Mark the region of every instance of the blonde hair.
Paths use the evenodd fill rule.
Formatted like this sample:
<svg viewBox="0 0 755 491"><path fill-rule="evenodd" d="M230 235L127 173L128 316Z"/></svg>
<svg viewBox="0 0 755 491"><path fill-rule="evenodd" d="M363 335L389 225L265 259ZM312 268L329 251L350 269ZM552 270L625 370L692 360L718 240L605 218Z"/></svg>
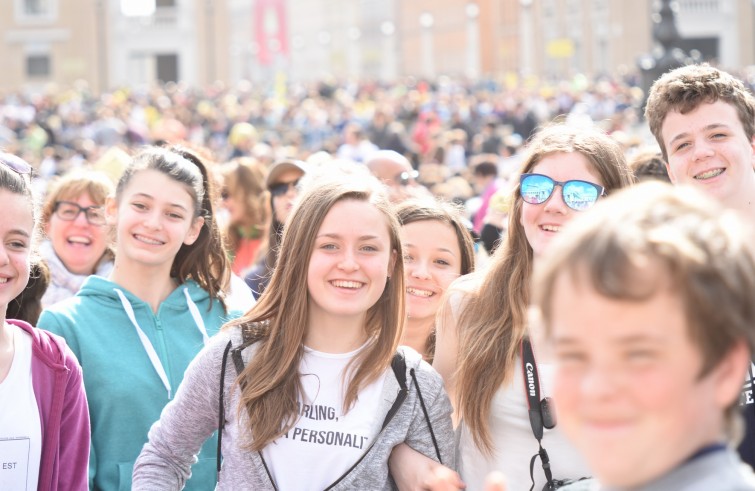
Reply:
<svg viewBox="0 0 755 491"><path fill-rule="evenodd" d="M344 396L344 408L352 407L360 390L381 375L389 366L400 339L405 315L404 300L405 296L403 263L398 256L401 250L398 223L384 190L378 181L370 176L340 176L339 180L320 178L306 188L286 224L281 243L278 262L268 286L256 305L244 316L226 325L226 329L235 326L253 330L258 340L256 354L236 380L241 392L239 410L248 414L252 439L248 446L253 451L259 450L292 428L298 413L298 403L304 394L298 372L307 328L309 311L307 274L316 236L325 217L336 203L350 200L370 203L384 216L390 239L390 248L397 257L384 291L379 299L366 313L364 329L368 339L365 347L352 362L347 373L351 375Z"/></svg>

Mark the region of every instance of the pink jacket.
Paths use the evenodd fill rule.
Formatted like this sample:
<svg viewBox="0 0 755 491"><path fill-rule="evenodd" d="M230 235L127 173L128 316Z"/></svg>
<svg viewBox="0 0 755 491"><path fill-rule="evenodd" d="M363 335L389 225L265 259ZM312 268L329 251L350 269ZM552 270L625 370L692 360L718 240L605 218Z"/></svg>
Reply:
<svg viewBox="0 0 755 491"><path fill-rule="evenodd" d="M80 365L62 338L18 320L7 320L30 334L33 338L32 357L32 381L41 421L42 446L38 487L38 491L70 490L74 491L87 490L90 441L89 414Z"/></svg>

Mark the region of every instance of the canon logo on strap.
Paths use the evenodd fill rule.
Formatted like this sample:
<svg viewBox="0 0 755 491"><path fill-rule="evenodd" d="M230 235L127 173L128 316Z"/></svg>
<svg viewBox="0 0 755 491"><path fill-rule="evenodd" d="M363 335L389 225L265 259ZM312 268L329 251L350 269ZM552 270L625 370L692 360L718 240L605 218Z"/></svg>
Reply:
<svg viewBox="0 0 755 491"><path fill-rule="evenodd" d="M535 386L534 377L533 373L534 369L533 365L530 363L526 363L525 368L526 366L529 395L532 397L535 397Z"/></svg>

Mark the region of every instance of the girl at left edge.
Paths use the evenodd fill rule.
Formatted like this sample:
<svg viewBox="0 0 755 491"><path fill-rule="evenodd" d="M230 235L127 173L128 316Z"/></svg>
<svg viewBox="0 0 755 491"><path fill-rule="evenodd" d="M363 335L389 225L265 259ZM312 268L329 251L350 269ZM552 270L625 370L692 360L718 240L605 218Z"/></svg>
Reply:
<svg viewBox="0 0 755 491"><path fill-rule="evenodd" d="M0 291L0 401L13 400L12 404L0 404L0 447L4 456L10 456L15 463L12 469L0 469L0 482L4 489L71 490L86 490L90 444L89 417L81 367L63 339L24 322L5 318L8 303L27 286L32 261L36 259L35 245L39 231L34 200L28 181L31 167L18 157L0 151L0 206L4 211L0 226L0 276L3 280Z"/></svg>
<svg viewBox="0 0 755 491"><path fill-rule="evenodd" d="M230 272L214 216L206 168L201 160L187 149L148 147L136 156L117 184L115 198L107 201L106 216L115 229L116 254L114 268L108 279L90 275L76 296L53 306L42 313L39 324L64 337L82 362L92 422L92 444L89 483L91 488L105 491L131 488L132 465L147 439L147 431L178 388L188 363L224 322L237 316L241 312L227 312L224 302ZM212 437L193 470L187 489L212 489L215 481Z"/></svg>

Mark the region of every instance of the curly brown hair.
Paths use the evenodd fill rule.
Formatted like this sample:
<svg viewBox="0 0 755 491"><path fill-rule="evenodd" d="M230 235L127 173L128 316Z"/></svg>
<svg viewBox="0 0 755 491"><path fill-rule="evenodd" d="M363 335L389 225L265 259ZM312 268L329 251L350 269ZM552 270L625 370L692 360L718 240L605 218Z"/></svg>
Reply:
<svg viewBox="0 0 755 491"><path fill-rule="evenodd" d="M706 64L685 66L668 72L655 81L650 90L645 110L645 118L660 147L664 160L668 162L668 154L661 133L662 126L668 112L677 111L683 115L692 111L704 103L713 103L720 100L732 105L736 110L748 140L752 140L755 133L755 98L740 80L728 73Z"/></svg>

